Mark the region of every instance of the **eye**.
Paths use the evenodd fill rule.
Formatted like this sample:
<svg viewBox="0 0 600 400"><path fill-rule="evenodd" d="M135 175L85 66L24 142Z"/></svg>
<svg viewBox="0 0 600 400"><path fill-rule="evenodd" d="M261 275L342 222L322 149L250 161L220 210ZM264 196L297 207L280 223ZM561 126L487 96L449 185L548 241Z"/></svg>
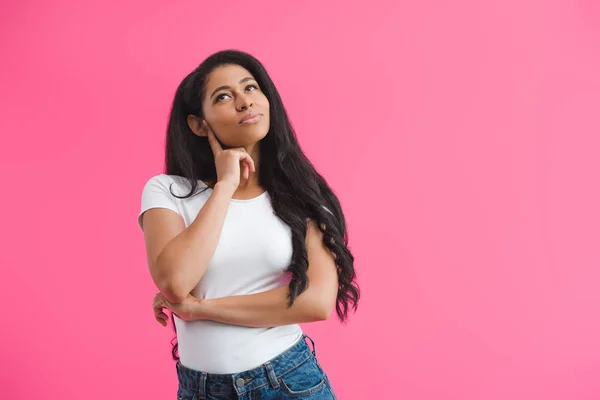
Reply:
<svg viewBox="0 0 600 400"><path fill-rule="evenodd" d="M248 91L254 91L258 90L258 86L253 84L250 84L246 86L245 90ZM226 99L221 96L228 96L230 95L226 93L222 93L215 98L215 102L219 102L224 100ZM252 90L248 90L251 88L252 88Z"/></svg>
<svg viewBox="0 0 600 400"><path fill-rule="evenodd" d="M225 100L221 98L223 97L221 96L228 96L228 94L224 93L219 95L216 98L216 102L218 102L222 100Z"/></svg>

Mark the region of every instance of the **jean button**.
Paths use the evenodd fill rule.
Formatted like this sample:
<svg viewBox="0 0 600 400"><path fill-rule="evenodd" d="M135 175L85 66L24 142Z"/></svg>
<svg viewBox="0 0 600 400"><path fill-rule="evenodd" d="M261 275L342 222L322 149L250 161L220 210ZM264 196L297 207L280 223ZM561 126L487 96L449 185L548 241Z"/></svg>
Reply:
<svg viewBox="0 0 600 400"><path fill-rule="evenodd" d="M236 381L236 385L239 387L243 387L245 384L245 380L242 378L238 378Z"/></svg>

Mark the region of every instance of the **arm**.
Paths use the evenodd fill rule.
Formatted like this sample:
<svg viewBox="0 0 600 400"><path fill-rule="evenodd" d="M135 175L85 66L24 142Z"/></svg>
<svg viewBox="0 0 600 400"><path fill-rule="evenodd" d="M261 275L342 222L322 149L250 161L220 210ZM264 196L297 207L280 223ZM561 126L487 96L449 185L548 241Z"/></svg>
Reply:
<svg viewBox="0 0 600 400"><path fill-rule="evenodd" d="M322 233L317 227L313 220L308 223L307 234L308 269L307 273L309 284L308 288L297 297L292 307L287 308L289 285L256 294L199 300L197 307L197 319L211 320L228 324L255 327L268 327L316 321L328 319L331 314L337 300L338 281L337 270L333 256L329 249L324 245Z"/></svg>
<svg viewBox="0 0 600 400"><path fill-rule="evenodd" d="M231 185L217 183L209 198L202 208L192 224L186 228L183 219L174 211L162 208L154 208L145 212L143 216L143 228L148 262L152 278L157 287L167 300L174 303L180 303L200 281L216 249L223 226L229 203L234 191Z"/></svg>

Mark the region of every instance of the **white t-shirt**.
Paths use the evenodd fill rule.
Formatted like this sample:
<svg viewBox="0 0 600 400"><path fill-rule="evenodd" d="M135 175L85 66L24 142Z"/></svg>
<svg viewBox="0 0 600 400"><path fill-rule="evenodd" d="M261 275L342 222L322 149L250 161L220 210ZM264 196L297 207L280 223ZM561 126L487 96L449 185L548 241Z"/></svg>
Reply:
<svg viewBox="0 0 600 400"><path fill-rule="evenodd" d="M291 262L292 256L291 228L274 214L268 193L264 192L256 198L245 200L231 199L219 241L213 256L202 278L191 294L199 299L251 294L270 290L289 284L289 276L284 271ZM302 335L301 327L297 324L266 328L243 327L211 321L195 321L187 322L175 317L179 347L180 361L184 366L209 373L222 374L236 373L255 368L290 348ZM150 208L167 208L181 215L187 227L192 223L212 192L212 188L183 200L175 197L169 191L170 184L173 193L181 196L189 194L190 187L182 177L162 174L150 178L143 188L138 224L142 228L142 214ZM200 180L198 191L207 186Z"/></svg>

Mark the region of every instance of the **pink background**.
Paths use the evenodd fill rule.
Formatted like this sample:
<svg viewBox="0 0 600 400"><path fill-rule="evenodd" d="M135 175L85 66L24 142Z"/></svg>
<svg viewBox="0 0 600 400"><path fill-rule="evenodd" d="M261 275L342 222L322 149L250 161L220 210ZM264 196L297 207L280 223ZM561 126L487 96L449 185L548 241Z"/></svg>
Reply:
<svg viewBox="0 0 600 400"><path fill-rule="evenodd" d="M335 319L303 327L317 341L317 352L340 399L514 399L600 399L600 292L599 288L600 164L600 3L591 0L533 1L302 1L214 2L201 1L13 1L3 2L0 22L2 65L0 99L2 190L1 266L0 397L4 399L175 399L176 377L170 354L171 327L163 328L152 317L151 302L155 292L146 265L142 233L136 224L142 186L150 176L162 172L164 132L171 97L182 78L212 52L231 47L251 52L265 64L280 91L306 153L331 184L343 203L363 296L359 311L344 328Z"/></svg>

